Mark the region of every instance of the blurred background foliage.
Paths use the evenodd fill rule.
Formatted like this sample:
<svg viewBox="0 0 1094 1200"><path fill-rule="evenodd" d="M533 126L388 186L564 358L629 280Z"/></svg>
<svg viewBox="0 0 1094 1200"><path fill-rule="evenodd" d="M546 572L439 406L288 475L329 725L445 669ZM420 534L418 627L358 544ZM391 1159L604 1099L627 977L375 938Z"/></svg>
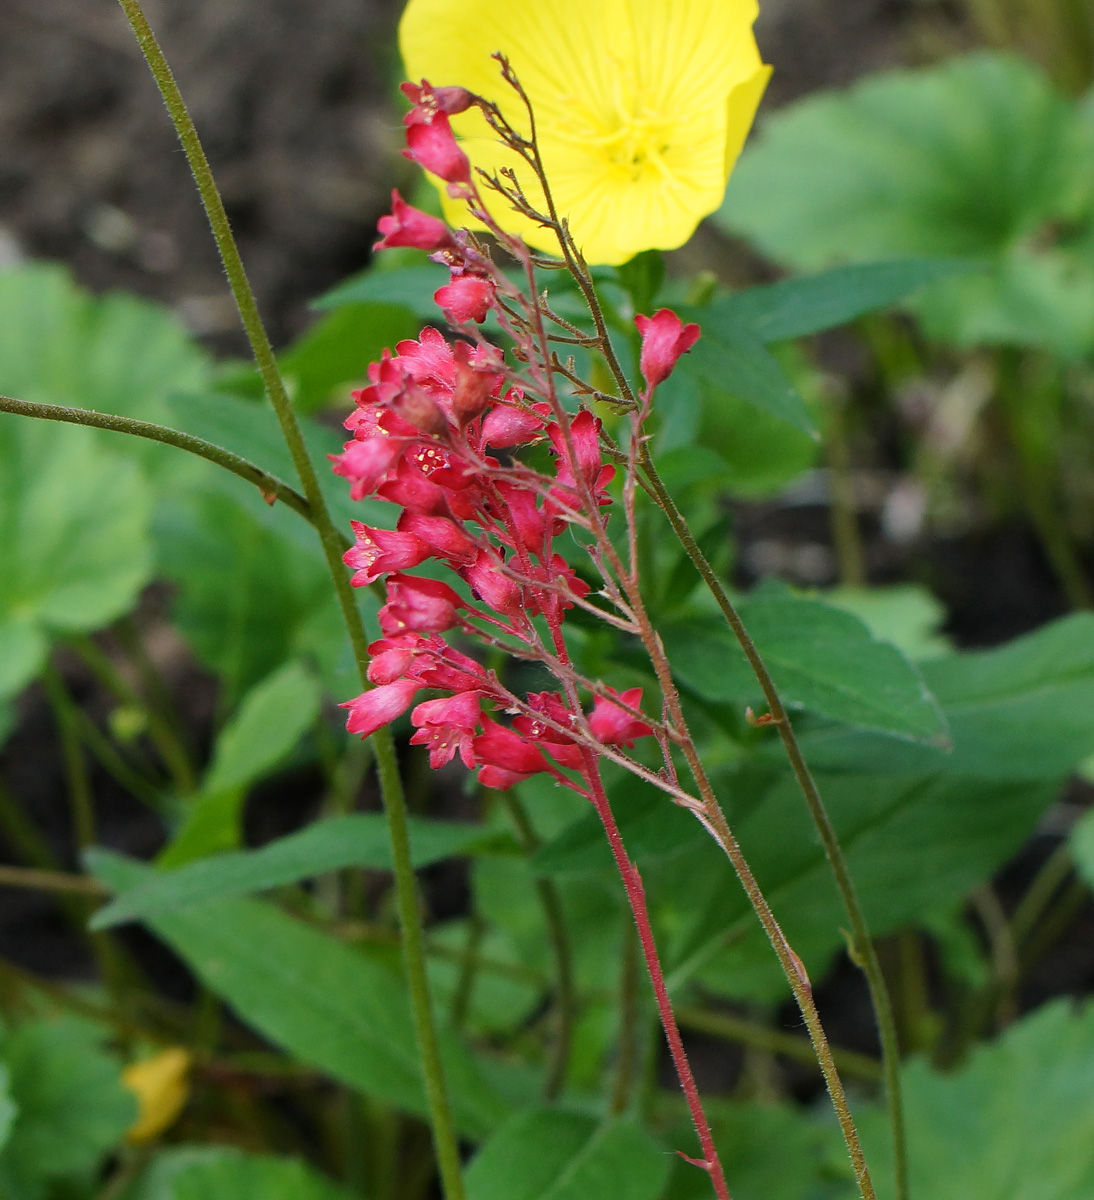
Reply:
<svg viewBox="0 0 1094 1200"><path fill-rule="evenodd" d="M688 248L598 275L622 353L632 353L632 312L672 302L705 333L660 394L653 441L664 475L712 559L742 593L742 611L788 702L847 852L893 990L906 1069L914 1197L1086 1200L1094 1189L1094 1029L1087 997L1094 982L1094 618L1090 614L1094 548L1094 18L1083 0L769 1L758 34L776 82L722 207ZM0 869L0 1192L11 1200L414 1200L436 1193L368 747L346 738L337 704L356 692L352 662L312 530L235 478L166 447L0 414L0 830L9 867ZM664 1151L690 1145L599 828L578 798L533 779L512 796L478 795L458 769L436 775L409 749L403 755L429 928L429 957L472 1200L698 1198L706 1179ZM210 439L292 482L292 465L247 364L173 137L111 4L11 3L0 14L0 257L0 394L139 417ZM415 187L398 151L392 32L398 6L324 0L321 13L267 0L173 5L154 10L217 167L316 461L338 447L349 392L381 350L433 320L442 269L407 251L370 263L367 250L390 186ZM648 885L672 986L738 1200L820 1200L851 1195L851 1181L785 987L723 859L693 820L629 778L609 778L621 828ZM866 992L846 954L839 901L773 735L745 719L762 698L684 557L649 509L643 574L695 727L747 854L812 977L884 1186L887 1148ZM572 648L587 674L649 688L648 669L603 628L577 619ZM333 476L324 485L339 521L392 522L381 504L351 505ZM551 279L555 310L580 321L578 299ZM550 1091L554 1059L568 1045L562 1095Z"/></svg>

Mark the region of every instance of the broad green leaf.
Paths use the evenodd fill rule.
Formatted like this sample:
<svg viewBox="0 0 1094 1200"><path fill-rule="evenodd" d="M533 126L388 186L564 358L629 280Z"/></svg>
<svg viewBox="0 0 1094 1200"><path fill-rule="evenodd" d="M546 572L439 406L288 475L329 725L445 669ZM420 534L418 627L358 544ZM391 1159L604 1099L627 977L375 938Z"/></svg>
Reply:
<svg viewBox="0 0 1094 1200"><path fill-rule="evenodd" d="M289 662L248 692L234 718L222 729L214 749L213 760L199 792L188 801L189 807L181 829L160 857L160 866L177 866L192 859L237 847L241 838L242 805L248 788L286 760L318 715L321 697L317 679L297 662Z"/></svg>
<svg viewBox="0 0 1094 1200"><path fill-rule="evenodd" d="M857 617L818 601L799 598L785 590L766 587L740 603L739 611L784 700L790 707L805 709L853 726L883 731L920 741L943 742L947 731L938 707L916 669L893 646L877 640ZM704 699L723 702L762 701L762 696L741 650L723 621L705 618L674 625L662 631L675 675Z"/></svg>
<svg viewBox="0 0 1094 1200"><path fill-rule="evenodd" d="M407 991L397 974L338 941L291 918L269 904L249 899L213 900L149 919L149 927L181 956L200 979L227 1002L244 1021L286 1052L376 1099L421 1116L427 1112ZM504 1105L483 1079L468 1050L455 1036L441 1031L442 1050L457 1123L462 1132L477 1138L487 1132L501 1118ZM101 850L88 855L92 871L109 886L120 892L149 878L149 868Z"/></svg>
<svg viewBox="0 0 1094 1200"><path fill-rule="evenodd" d="M1010 1028L994 1043L974 1049L969 1062L955 1074L937 1074L919 1059L902 1072L908 1138L911 1195L946 1200L1087 1200L1094 1194L1094 1068L1094 1005L1076 1011L1066 1000L1056 1000ZM860 1123L881 1200L892 1200L889 1138L883 1115L878 1109L862 1112Z"/></svg>
<svg viewBox="0 0 1094 1200"><path fill-rule="evenodd" d="M137 1115L136 1099L121 1085L119 1064L101 1049L102 1031L87 1023L68 1018L60 1020L35 1020L23 1024L5 1036L0 1054L9 1072L10 1098L18 1110L6 1144L0 1154L0 1193L8 1200L38 1200L46 1195L47 1183L67 1177L89 1175L122 1137Z"/></svg>
<svg viewBox="0 0 1094 1200"><path fill-rule="evenodd" d="M543 1109L520 1113L498 1130L473 1160L466 1174L468 1200L590 1200L602 1197L614 1200L657 1200L666 1182L670 1161L663 1148L650 1133L631 1122L619 1120L600 1125L587 1115Z"/></svg>
<svg viewBox="0 0 1094 1200"><path fill-rule="evenodd" d="M0 1152L9 1141L14 1122L18 1114L18 1106L12 1096L11 1089L10 1071L4 1062L0 1061Z"/></svg>
<svg viewBox="0 0 1094 1200"><path fill-rule="evenodd" d="M210 374L207 357L166 309L135 297L115 293L97 300L78 287L64 269L56 265L28 264L0 271L0 392L29 400L88 408L159 422L165 420L164 399L171 391L201 389Z"/></svg>
<svg viewBox="0 0 1094 1200"><path fill-rule="evenodd" d="M311 412L335 402L347 410L351 407L350 389L366 382L368 365L379 358L384 350L407 338L416 337L420 324L406 308L396 305L358 302L341 304L310 329L280 357L280 366L285 376L295 383L294 404L304 411Z"/></svg>
<svg viewBox="0 0 1094 1200"><path fill-rule="evenodd" d="M975 886L991 877L1018 849L1058 793L1059 780L1023 782L940 776L845 775L816 772L817 782L842 846L872 933L878 937L906 926L920 926L932 914L947 912ZM740 843L788 938L816 981L843 945L847 917L799 789L787 774L751 812L733 824ZM690 855L669 860L661 866L670 896L683 888L690 904L677 904L678 935L671 952L680 979L696 974L707 988L732 996L774 999L787 991L775 957L716 846L698 843ZM702 880L705 900L701 904L696 885Z"/></svg>
<svg viewBox="0 0 1094 1200"><path fill-rule="evenodd" d="M130 610L150 577L152 556L147 534L149 499L137 465L101 448L91 431L4 415L0 420L0 620L0 695L13 695L41 667L49 635L96 630Z"/></svg>
<svg viewBox="0 0 1094 1200"><path fill-rule="evenodd" d="M864 588L838 587L823 593L825 603L850 612L863 621L875 637L893 645L913 662L942 656L953 649L947 639L938 632L946 618L945 607L929 592L917 584L900 584L892 586Z"/></svg>
<svg viewBox="0 0 1094 1200"><path fill-rule="evenodd" d="M1094 140L1074 107L1033 66L1011 55L980 53L920 71L895 71L869 78L848 91L811 97L773 115L736 167L719 220L727 229L751 237L767 254L798 269L818 268L840 260L868 261L905 256L969 257L983 260L991 269L932 284L912 303L934 335L965 345L998 342L1044 345L1065 354L1080 354L1094 346L1094 275L1089 256Z"/></svg>
<svg viewBox="0 0 1094 1200"><path fill-rule="evenodd" d="M286 664L253 688L244 698L236 715L220 733L214 750L213 759L203 784L203 790L213 792L248 786L272 770L291 752L319 713L320 693L314 676L297 662Z"/></svg>
<svg viewBox="0 0 1094 1200"><path fill-rule="evenodd" d="M690 352L681 359L676 369L718 392L725 392L813 437L817 436L816 427L803 400L779 364L749 326L729 315L721 314L713 320L709 309L680 307L678 311L682 320L699 322L704 332Z"/></svg>
<svg viewBox="0 0 1094 1200"><path fill-rule="evenodd" d="M1094 811L1089 811L1081 817L1072 830L1070 836L1070 846L1078 872L1093 889L1094 887Z"/></svg>
<svg viewBox="0 0 1094 1200"><path fill-rule="evenodd" d="M959 260L923 258L859 264L841 267L764 286L754 287L714 301L702 311L716 322L729 318L748 326L761 341L767 343L805 336L845 324L864 314L887 307L932 282L969 270L972 264Z"/></svg>
<svg viewBox="0 0 1094 1200"><path fill-rule="evenodd" d="M381 814L357 814L322 819L303 829L256 850L227 852L154 875L121 895L95 913L90 927L101 930L131 920L142 920L207 900L243 895L291 884L348 866L391 870L390 842L385 819ZM494 845L496 840L479 827L410 818L411 858L417 869L455 855Z"/></svg>
<svg viewBox="0 0 1094 1200"><path fill-rule="evenodd" d="M225 1149L214 1158L192 1163L178 1171L170 1181L170 1200L348 1200L348 1194L301 1161L282 1158L252 1155Z"/></svg>

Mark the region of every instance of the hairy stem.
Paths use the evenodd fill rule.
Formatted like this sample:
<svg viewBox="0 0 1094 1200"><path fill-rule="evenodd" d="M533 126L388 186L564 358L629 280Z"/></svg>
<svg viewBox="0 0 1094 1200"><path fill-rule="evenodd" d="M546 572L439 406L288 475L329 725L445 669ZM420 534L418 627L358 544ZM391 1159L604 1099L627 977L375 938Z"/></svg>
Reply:
<svg viewBox="0 0 1094 1200"><path fill-rule="evenodd" d="M761 688L794 775L822 842L852 928L854 958L866 976L879 1032L893 1146L896 1200L907 1200L908 1189L906 1140L900 1072L900 1049L888 987L840 844L818 789L802 753L787 712L765 664L736 609L660 477L645 443L640 451L639 464L653 496L669 520L674 532L714 597L737 640Z"/></svg>
<svg viewBox="0 0 1094 1200"><path fill-rule="evenodd" d="M152 423L115 415L59 405L34 403L0 395L0 410L33 418L49 420L118 432L174 446L224 468L258 487L266 499L279 500L314 524L308 501L290 486L247 460L203 439Z"/></svg>
<svg viewBox="0 0 1094 1200"><path fill-rule="evenodd" d="M629 857L601 781L595 758L586 751L586 769L584 773L590 785L591 797L606 834L634 916L635 924L667 1042L704 1157L695 1163L708 1173L719 1200L730 1200L729 1190L673 1011L653 934L640 873Z"/></svg>
<svg viewBox="0 0 1094 1200"><path fill-rule="evenodd" d="M260 375L296 468L338 598L363 685L367 687L368 639L342 559L344 541L331 519L283 381L206 154L176 82L138 0L119 0L159 89L188 160ZM372 739L392 847L397 907L402 931L403 954L435 1148L445 1200L464 1200L458 1140L448 1098L426 972L423 929L410 853L406 808L392 734L385 726Z"/></svg>

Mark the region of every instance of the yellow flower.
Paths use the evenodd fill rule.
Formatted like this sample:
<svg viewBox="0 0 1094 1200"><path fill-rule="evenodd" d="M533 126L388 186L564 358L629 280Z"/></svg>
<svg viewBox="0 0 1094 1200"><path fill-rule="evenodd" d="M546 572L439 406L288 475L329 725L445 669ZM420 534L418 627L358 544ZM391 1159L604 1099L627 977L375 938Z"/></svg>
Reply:
<svg viewBox="0 0 1094 1200"><path fill-rule="evenodd" d="M687 241L700 219L720 206L729 176L743 144L771 70L761 60L751 29L757 10L755 0L409 0L400 25L400 46L409 79L439 86L459 85L496 102L513 126L527 135L528 123L519 100L500 76L491 52L504 52L532 102L544 168L561 216L568 217L574 238L590 263L619 264L646 249L672 249ZM452 125L473 165L495 172L500 166L513 166L529 199L538 207L543 195L517 157L498 142L477 109L453 118ZM540 249L559 252L554 235L515 213L488 189L483 193L498 224ZM441 191L450 223L467 224L466 209Z"/></svg>
<svg viewBox="0 0 1094 1200"><path fill-rule="evenodd" d="M130 1064L122 1071L122 1082L137 1097L139 1110L137 1119L127 1132L127 1141L138 1144L151 1141L170 1126L177 1118L186 1104L189 1095L188 1074L193 1059L186 1049L175 1047L164 1050L150 1058Z"/></svg>

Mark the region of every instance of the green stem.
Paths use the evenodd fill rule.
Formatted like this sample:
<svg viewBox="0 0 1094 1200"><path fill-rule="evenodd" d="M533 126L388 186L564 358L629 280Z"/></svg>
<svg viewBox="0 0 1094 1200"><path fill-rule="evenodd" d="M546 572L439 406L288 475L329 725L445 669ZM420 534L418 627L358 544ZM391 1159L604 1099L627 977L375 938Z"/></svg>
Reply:
<svg viewBox="0 0 1094 1200"><path fill-rule="evenodd" d="M368 639L342 559L344 541L331 519L280 372L204 149L175 79L138 0L119 0L159 89L188 160L260 375L296 468L321 543L353 649L362 683L367 687ZM445 1200L464 1200L459 1147L448 1098L426 974L423 930L410 852L405 801L391 731L386 726L372 737L392 847L397 905L403 937L403 957L421 1060L435 1149Z"/></svg>
<svg viewBox="0 0 1094 1200"><path fill-rule="evenodd" d="M76 709L55 667L49 662L42 673L42 678L60 735L75 837L78 848L82 851L93 845L96 839L93 794L86 762L80 742Z"/></svg>
<svg viewBox="0 0 1094 1200"><path fill-rule="evenodd" d="M264 497L279 500L312 523L312 514L307 500L287 484L247 460L203 439L152 423L114 415L52 404L39 404L0 395L0 411L41 419L56 421L122 433L170 445L188 452L224 468L258 487Z"/></svg>
<svg viewBox="0 0 1094 1200"><path fill-rule="evenodd" d="M906 1141L900 1075L900 1051L891 1000L879 960L843 852L815 782L803 756L785 708L763 660L718 577L695 540L684 517L660 477L645 442L640 449L639 463L653 496L666 515L675 534L714 597L737 640L763 692L772 720L780 735L791 768L819 834L852 927L853 956L866 976L879 1030L893 1147L895 1182L895 1200L908 1200Z"/></svg>
<svg viewBox="0 0 1094 1200"><path fill-rule="evenodd" d="M554 881L541 876L534 881L547 928L554 963L556 983L556 1025L554 1049L544 1088L546 1099L555 1100L563 1089L568 1068L576 1013L576 1000L572 958L560 892ZM532 854L541 844L526 810L513 791L500 793L526 854Z"/></svg>

